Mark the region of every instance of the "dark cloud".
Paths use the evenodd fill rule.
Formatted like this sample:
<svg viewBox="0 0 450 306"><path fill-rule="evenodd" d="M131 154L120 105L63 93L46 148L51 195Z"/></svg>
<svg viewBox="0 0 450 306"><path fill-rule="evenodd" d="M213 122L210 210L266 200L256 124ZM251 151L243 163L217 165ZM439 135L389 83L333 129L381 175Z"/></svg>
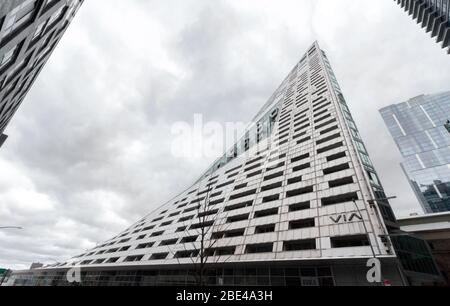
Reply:
<svg viewBox="0 0 450 306"><path fill-rule="evenodd" d="M448 57L393 1L347 0L287 0L274 2L267 0L223 1L96 0L86 2L53 55L7 131L11 137L0 152L0 223L25 226L25 231L0 231L0 266L25 268L33 261L64 260L112 236L189 186L214 159L177 159L171 155L171 126L178 121L192 122L194 113L201 113L208 120L222 122L251 120L310 44L317 39L328 54L346 97L388 193L399 196L393 207L399 215L406 215L420 209L399 166L400 158L377 110L419 94L448 90L450 73Z"/></svg>

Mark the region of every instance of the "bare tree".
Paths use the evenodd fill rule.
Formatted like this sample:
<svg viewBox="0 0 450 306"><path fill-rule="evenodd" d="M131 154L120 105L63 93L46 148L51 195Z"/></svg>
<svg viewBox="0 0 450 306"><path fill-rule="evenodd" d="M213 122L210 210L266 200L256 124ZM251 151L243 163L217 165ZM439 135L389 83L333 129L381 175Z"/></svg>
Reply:
<svg viewBox="0 0 450 306"><path fill-rule="evenodd" d="M217 218L218 214L219 216L220 209L216 209L212 208L210 199L212 188L210 182L207 186L206 194L204 200L198 205L197 216L198 226L197 231L200 237L200 244L196 251L198 254L198 262L195 266L197 281L197 285L202 286L206 286L206 277L207 265L211 263L211 259L214 255L214 247L218 241L214 236L215 230L221 230Z"/></svg>
<svg viewBox="0 0 450 306"><path fill-rule="evenodd" d="M206 190L200 193L200 195L205 194L203 200L201 196L197 206L196 207L196 216L188 225L185 223L183 224L184 230L179 237L189 237L191 231L193 226L197 234L197 239L195 242L187 243L182 243L184 251L188 252L192 251L190 258L191 264L194 266L196 285L201 286L206 286L206 278L207 266L212 263L217 263L221 258L221 256L215 256L214 248L219 239L218 239L213 235L217 232L221 232L226 231L229 226L229 224L224 227L223 224L218 224L219 220L217 218L222 209L215 209L211 207L211 193L213 190L213 184L209 183ZM169 249L169 250L177 260L179 265L181 263L179 259L173 251ZM225 259L227 262L232 255ZM223 218L227 219L227 213ZM216 257L215 261L211 260Z"/></svg>

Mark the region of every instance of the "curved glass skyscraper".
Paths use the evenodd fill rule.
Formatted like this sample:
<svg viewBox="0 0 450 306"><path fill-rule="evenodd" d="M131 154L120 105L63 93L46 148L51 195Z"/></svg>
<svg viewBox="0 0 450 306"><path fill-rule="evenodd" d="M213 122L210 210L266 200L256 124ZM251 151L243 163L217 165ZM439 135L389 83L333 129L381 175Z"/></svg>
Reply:
<svg viewBox="0 0 450 306"><path fill-rule="evenodd" d="M1 0L0 5L0 148L7 138L4 132L8 125L22 103L31 87L64 34L84 0Z"/></svg>
<svg viewBox="0 0 450 306"><path fill-rule="evenodd" d="M423 28L430 33L432 37L435 37L437 42L442 44L442 48L446 48L450 55L450 0L394 0Z"/></svg>

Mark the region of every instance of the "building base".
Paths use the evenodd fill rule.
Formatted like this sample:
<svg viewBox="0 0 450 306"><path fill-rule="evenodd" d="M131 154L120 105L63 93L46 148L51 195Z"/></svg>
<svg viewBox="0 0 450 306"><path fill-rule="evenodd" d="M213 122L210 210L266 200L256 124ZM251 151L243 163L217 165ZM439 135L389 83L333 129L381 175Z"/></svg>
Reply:
<svg viewBox="0 0 450 306"><path fill-rule="evenodd" d="M400 286L407 285L399 267L397 263L391 259L382 261L382 283L370 283L367 279L367 274L369 270L366 266L367 259L311 262L302 261L283 263L229 263L217 265L212 265L207 268L203 282L208 286L336 286L376 286L387 284L394 286ZM67 278L67 270L39 270L14 272L7 285L18 286L70 286L74 285L83 286L194 286L200 284L197 270L186 266L163 267L112 267L108 269L97 270L96 268L81 271L81 283L68 283ZM76 275L72 271L71 276Z"/></svg>

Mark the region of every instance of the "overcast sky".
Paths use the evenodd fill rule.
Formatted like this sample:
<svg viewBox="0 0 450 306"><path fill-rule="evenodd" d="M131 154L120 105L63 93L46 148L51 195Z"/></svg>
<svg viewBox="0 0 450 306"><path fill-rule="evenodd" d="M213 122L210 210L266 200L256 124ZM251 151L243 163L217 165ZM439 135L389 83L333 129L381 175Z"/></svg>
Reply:
<svg viewBox="0 0 450 306"><path fill-rule="evenodd" d="M326 52L388 194L400 197L391 203L397 215L404 216L421 210L399 165L400 155L378 112L379 108L403 101L423 93L433 93L450 89L450 58L393 0L295 0L291 1L247 0L177 0L96 0L86 1L7 130L10 137L0 152L0 225L17 225L25 227L23 231L0 231L0 267L27 268L34 261L50 263L65 260L115 235L186 188L207 168L213 158L178 158L171 155L172 125L179 121L193 122L193 113L202 113L207 121L227 122L250 121L315 39Z"/></svg>

